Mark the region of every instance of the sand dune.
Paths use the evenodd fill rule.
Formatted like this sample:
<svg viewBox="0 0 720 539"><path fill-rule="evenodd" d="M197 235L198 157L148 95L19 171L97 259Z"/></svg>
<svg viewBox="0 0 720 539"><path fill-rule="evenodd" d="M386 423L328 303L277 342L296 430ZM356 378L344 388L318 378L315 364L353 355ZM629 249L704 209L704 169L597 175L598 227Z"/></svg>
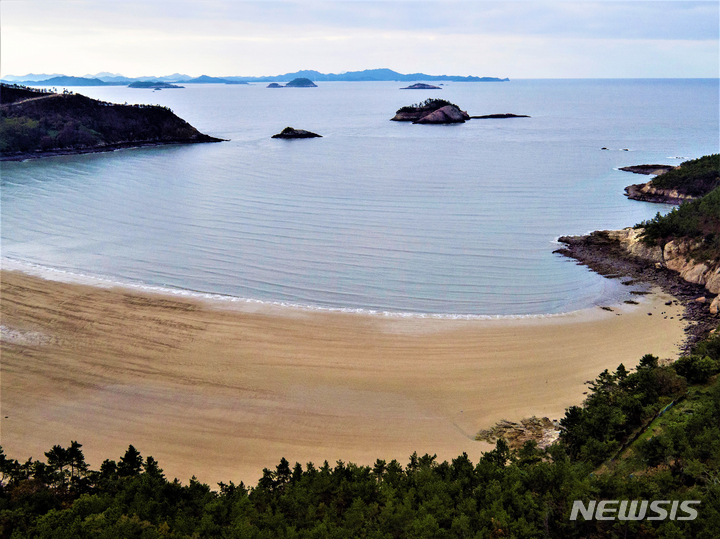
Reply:
<svg viewBox="0 0 720 539"><path fill-rule="evenodd" d="M12 458L40 458L52 445L80 441L90 464L97 468L104 458L119 458L130 443L159 460L167 475L185 481L193 474L210 485L221 480L255 482L265 467L274 467L282 456L293 462L351 461L369 465L377 458L406 461L413 451L450 459L465 451L475 460L491 446L473 440L475 432L503 418L514 420L534 414L560 418L567 406L581 403L586 381L621 363L633 367L644 353L676 358L683 334L678 307L666 307L664 295L653 295L638 307L616 307L614 313L596 309L550 319L473 321L405 319L263 307L230 308L227 304L49 281L12 271L2 271L1 309L3 330L2 355L1 444Z"/></svg>

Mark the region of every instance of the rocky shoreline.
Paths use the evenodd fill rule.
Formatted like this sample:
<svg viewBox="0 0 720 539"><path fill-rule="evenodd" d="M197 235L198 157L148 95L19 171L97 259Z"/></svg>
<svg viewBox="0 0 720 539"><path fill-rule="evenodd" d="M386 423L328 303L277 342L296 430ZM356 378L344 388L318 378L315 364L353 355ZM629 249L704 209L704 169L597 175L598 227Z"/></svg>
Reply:
<svg viewBox="0 0 720 539"><path fill-rule="evenodd" d="M21 161L57 156L90 154L110 152L123 149L154 147L173 145L196 144L205 143L222 142L226 139L220 139L206 135L202 135L195 140L181 140L155 141L138 141L110 144L103 146L96 146L84 148L68 148L49 150L42 150L0 155L0 161Z"/></svg>
<svg viewBox="0 0 720 539"><path fill-rule="evenodd" d="M630 199L640 201L678 205L686 201L695 199L695 197L681 193L677 190L673 189L660 189L653 187L652 180L644 184L635 184L624 187L625 195Z"/></svg>
<svg viewBox="0 0 720 539"><path fill-rule="evenodd" d="M559 437L561 431L559 421L550 419L546 417L540 418L534 417L522 419L519 423L502 420L489 429L478 431L475 440L496 444L497 440L502 438L508 443L508 447L513 450L520 450L527 441L535 440L539 449L545 449L554 443Z"/></svg>
<svg viewBox="0 0 720 539"><path fill-rule="evenodd" d="M645 164L643 165L636 165L624 167L620 167L619 170L630 172L638 174L651 175L657 176L674 169L679 168L678 166L658 164Z"/></svg>
<svg viewBox="0 0 720 539"><path fill-rule="evenodd" d="M574 259L601 275L610 278L626 279L622 283L628 285L643 283L658 286L667 293L675 297L678 303L683 305L685 309L684 319L689 322L685 329L686 339L681 348L684 353L689 352L695 344L706 337L708 333L716 328L720 320L717 314L712 314L710 310L711 299L716 295L707 290L704 285L685 280L678 272L668 268L661 262L629 252L616 236L619 231L597 231L584 236L565 236L558 239L566 245L554 252Z"/></svg>

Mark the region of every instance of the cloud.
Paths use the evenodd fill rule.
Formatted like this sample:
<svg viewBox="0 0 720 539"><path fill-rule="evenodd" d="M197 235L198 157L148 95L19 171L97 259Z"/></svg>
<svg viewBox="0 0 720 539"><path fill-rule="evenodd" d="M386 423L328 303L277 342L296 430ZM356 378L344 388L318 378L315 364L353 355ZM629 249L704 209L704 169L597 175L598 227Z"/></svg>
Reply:
<svg viewBox="0 0 720 539"><path fill-rule="evenodd" d="M719 7L717 2L627 1L544 2L540 1L390 2L362 1L306 2L162 1L57 1L0 2L2 74L60 70L72 74L118 70L129 76L181 72L218 75L268 75L305 68L336 72L387 66L402 72L418 71L520 77L546 77L718 76Z"/></svg>

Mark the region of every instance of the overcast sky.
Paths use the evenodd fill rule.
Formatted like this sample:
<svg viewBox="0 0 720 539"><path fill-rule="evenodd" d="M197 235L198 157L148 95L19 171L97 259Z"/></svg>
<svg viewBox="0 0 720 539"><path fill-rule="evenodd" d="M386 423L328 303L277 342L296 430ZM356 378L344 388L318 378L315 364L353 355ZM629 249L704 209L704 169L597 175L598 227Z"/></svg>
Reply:
<svg viewBox="0 0 720 539"><path fill-rule="evenodd" d="M500 1L421 2L415 1L252 2L222 1L107 0L71 1L0 0L0 74L55 73L79 76L107 71L133 77L182 73L194 76L275 75L307 68L330 73L386 67L400 72L526 78L623 77L719 77L719 1L710 1Z"/></svg>

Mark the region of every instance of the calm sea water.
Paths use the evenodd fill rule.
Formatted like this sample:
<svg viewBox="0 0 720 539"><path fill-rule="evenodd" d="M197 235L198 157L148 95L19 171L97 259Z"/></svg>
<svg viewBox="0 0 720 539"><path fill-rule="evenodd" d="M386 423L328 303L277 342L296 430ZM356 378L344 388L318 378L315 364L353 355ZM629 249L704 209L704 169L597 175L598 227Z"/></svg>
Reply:
<svg viewBox="0 0 720 539"><path fill-rule="evenodd" d="M675 163L718 151L718 80L538 80L500 83L447 83L441 91L401 91L399 83L320 83L319 88L271 90L261 85L190 85L184 89L155 92L121 87L75 88L77 92L108 101L165 104L201 131L230 141L224 143L139 149L2 164L2 257L8 260L125 282L321 307L419 313L517 315L567 312L619 298L625 288L553 253L557 236L627 226L669 210L666 206L630 201L623 196L623 186L647 179L617 170L621 166L646 163ZM423 126L389 121L398 107L436 96L455 102L472 115L509 112L532 115L532 119L478 120L454 126ZM319 132L325 138L284 141L269 138L287 126Z"/></svg>

